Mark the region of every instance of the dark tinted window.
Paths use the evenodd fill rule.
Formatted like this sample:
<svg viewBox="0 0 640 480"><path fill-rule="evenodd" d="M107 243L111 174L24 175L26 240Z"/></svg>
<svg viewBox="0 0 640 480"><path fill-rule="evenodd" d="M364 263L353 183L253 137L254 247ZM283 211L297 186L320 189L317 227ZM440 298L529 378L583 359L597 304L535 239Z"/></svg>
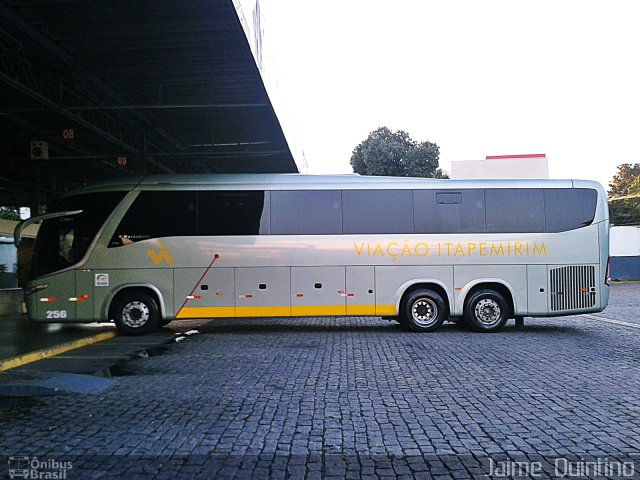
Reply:
<svg viewBox="0 0 640 480"><path fill-rule="evenodd" d="M31 273L33 278L60 270L79 262L85 255L94 238L113 210L127 192L105 192L73 196L61 199L53 204L49 209L49 213L82 210L80 214L65 216L44 221L40 228L34 250Z"/></svg>
<svg viewBox="0 0 640 480"><path fill-rule="evenodd" d="M153 191L141 192L117 228L109 246L117 246L145 239L172 236L209 235L310 234L399 233L473 233L559 232L587 226L593 221L597 200L597 191L590 189L472 189L466 190L384 190L272 191ZM34 259L34 274L40 275L60 269L79 261L108 215L125 194L121 191L65 198L52 207L51 211L83 209L83 214L43 222L40 236L36 251L55 248L56 252Z"/></svg>
<svg viewBox="0 0 640 480"><path fill-rule="evenodd" d="M546 220L546 232L560 232L580 228L591 224L594 218L597 200L597 191L592 189L544 189L544 197Z"/></svg>
<svg viewBox="0 0 640 480"><path fill-rule="evenodd" d="M271 234L281 235L328 234L341 234L342 228L341 192L337 190L320 191L316 190L303 190L299 191L271 191Z"/></svg>
<svg viewBox="0 0 640 480"><path fill-rule="evenodd" d="M255 235L268 233L268 215L263 221L263 214L265 203L265 193L261 191L203 191L198 193L198 235Z"/></svg>
<svg viewBox="0 0 640 480"><path fill-rule="evenodd" d="M485 224L484 190L435 191L429 190L416 190L414 194L415 202L415 221L416 233L478 233L486 231Z"/></svg>
<svg viewBox="0 0 640 480"><path fill-rule="evenodd" d="M197 199L195 191L143 191L138 196L125 215L117 228L109 246L120 246L147 239L171 236L188 236L197 234L197 224L196 220L197 208Z"/></svg>
<svg viewBox="0 0 640 480"><path fill-rule="evenodd" d="M215 235L255 235L268 233L268 216L263 213L265 209L265 193L261 191L148 191L141 192L122 220L112 239L111 246L118 246L146 239L173 236Z"/></svg>
<svg viewBox="0 0 640 480"><path fill-rule="evenodd" d="M543 189L485 189L487 232L492 233L513 233L526 232L533 233L545 231Z"/></svg>
<svg viewBox="0 0 640 480"><path fill-rule="evenodd" d="M344 190L342 194L343 204L343 233L348 234L373 233L413 233L413 200L412 191L408 190Z"/></svg>

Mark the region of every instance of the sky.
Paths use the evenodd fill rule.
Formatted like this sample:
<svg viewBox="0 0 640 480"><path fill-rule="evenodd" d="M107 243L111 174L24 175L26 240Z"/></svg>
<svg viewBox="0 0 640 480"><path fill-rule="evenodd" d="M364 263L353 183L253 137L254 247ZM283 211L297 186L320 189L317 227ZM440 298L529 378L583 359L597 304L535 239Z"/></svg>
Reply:
<svg viewBox="0 0 640 480"><path fill-rule="evenodd" d="M435 142L440 148L440 167L448 171L452 160L483 160L487 155L546 154L551 178L582 178L600 181L606 188L619 164L640 162L640 27L640 2L633 0L392 0L260 0L263 13L265 62L271 76L277 80L278 101L286 104L287 117L281 119L286 130L295 130L295 137L305 154L309 173L352 173L349 162L353 149L374 130L382 126L407 131L414 140Z"/></svg>

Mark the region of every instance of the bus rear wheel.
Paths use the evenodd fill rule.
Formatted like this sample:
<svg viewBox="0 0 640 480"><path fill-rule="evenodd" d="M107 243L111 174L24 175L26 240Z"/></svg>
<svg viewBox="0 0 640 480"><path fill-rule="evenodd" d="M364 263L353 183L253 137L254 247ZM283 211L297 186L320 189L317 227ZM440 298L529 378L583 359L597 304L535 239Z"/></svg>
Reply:
<svg viewBox="0 0 640 480"><path fill-rule="evenodd" d="M404 301L402 311L402 323L408 328L413 331L420 332L427 332L434 331L442 325L446 316L446 304L440 295L432 290L425 289L422 289L411 292Z"/></svg>
<svg viewBox="0 0 640 480"><path fill-rule="evenodd" d="M464 314L464 320L471 330L482 333L491 333L499 330L504 326L508 319L508 306L507 302L501 294L493 290L485 289L473 293L466 303Z"/></svg>
<svg viewBox="0 0 640 480"><path fill-rule="evenodd" d="M160 325L160 320L159 309L156 300L150 295L146 293L138 291L132 291L120 294L115 298L112 304L110 317L114 320L116 327L122 334L135 336L148 334L156 331Z"/></svg>

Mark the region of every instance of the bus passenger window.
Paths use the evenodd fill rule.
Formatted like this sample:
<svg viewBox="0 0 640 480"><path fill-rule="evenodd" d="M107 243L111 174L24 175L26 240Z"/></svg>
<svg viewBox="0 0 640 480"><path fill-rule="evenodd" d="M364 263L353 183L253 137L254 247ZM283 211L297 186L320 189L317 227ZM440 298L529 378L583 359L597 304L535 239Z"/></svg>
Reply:
<svg viewBox="0 0 640 480"><path fill-rule="evenodd" d="M343 190L343 234L390 233L414 233L413 198L411 190Z"/></svg>
<svg viewBox="0 0 640 480"><path fill-rule="evenodd" d="M563 188L561 189L544 189L544 200L545 206L546 228L546 232L561 232L580 228L591 224L595 216L595 212L597 203L597 191L593 189L575 188Z"/></svg>
<svg viewBox="0 0 640 480"><path fill-rule="evenodd" d="M267 233L268 219L263 217L263 212L265 205L265 191L199 191L198 196L198 235L257 235Z"/></svg>
<svg viewBox="0 0 640 480"><path fill-rule="evenodd" d="M271 191L271 234L278 235L321 235L342 234L341 190L328 190L324 191L314 190L300 190L298 191Z"/></svg>
<svg viewBox="0 0 640 480"><path fill-rule="evenodd" d="M196 193L192 191L142 191L124 216L117 228L110 242L109 247L122 246L148 239L172 236L190 236L196 234Z"/></svg>
<svg viewBox="0 0 640 480"><path fill-rule="evenodd" d="M544 205L542 189L497 189L485 189L487 233L540 233L545 231Z"/></svg>
<svg viewBox="0 0 640 480"><path fill-rule="evenodd" d="M481 233L486 232L485 213L485 198L483 189L465 189L456 191L448 190L439 191L431 190L414 190L416 233Z"/></svg>

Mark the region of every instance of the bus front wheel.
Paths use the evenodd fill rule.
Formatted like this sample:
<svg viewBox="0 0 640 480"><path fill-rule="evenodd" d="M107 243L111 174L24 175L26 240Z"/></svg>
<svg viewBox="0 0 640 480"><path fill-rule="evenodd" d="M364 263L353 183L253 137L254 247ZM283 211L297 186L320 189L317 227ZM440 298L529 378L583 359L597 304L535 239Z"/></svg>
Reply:
<svg viewBox="0 0 640 480"><path fill-rule="evenodd" d="M482 333L489 333L497 331L503 327L508 319L508 306L507 302L501 294L495 291L486 289L473 293L466 303L466 307L464 311L464 320L471 330Z"/></svg>
<svg viewBox="0 0 640 480"><path fill-rule="evenodd" d="M112 305L110 318L114 320L117 329L122 333L128 335L144 335L153 332L158 329L160 322L159 308L155 299L150 295L146 293L138 291L132 291L120 294L115 298Z"/></svg>
<svg viewBox="0 0 640 480"><path fill-rule="evenodd" d="M431 290L421 289L413 292L408 295L404 302L402 310L402 323L408 328L413 331L420 332L427 332L434 331L442 325L446 316L446 304L439 294Z"/></svg>

